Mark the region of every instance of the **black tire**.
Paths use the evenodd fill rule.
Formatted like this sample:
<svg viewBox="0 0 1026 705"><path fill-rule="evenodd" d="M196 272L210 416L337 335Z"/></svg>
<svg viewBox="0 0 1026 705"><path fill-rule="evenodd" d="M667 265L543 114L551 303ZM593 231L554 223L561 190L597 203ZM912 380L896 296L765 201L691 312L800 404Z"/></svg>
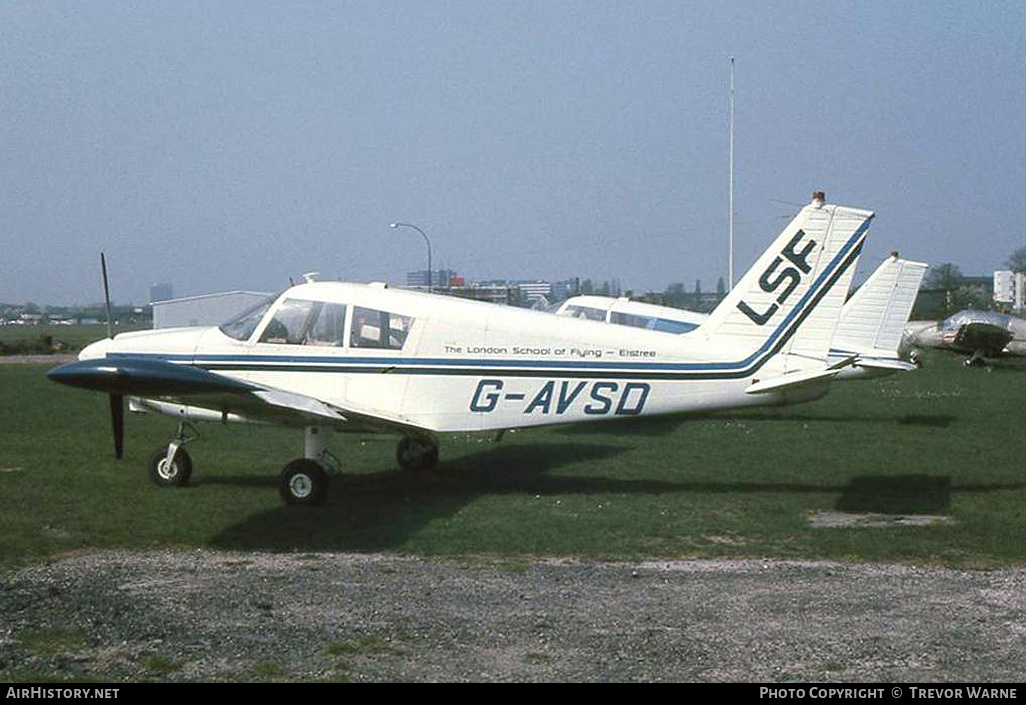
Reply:
<svg viewBox="0 0 1026 705"><path fill-rule="evenodd" d="M280 495L287 504L293 505L316 506L324 503L328 493L329 483L329 478L326 471L320 464L313 460L302 458L291 462L282 470L280 485Z"/></svg>
<svg viewBox="0 0 1026 705"><path fill-rule="evenodd" d="M396 457L397 464L404 471L414 473L428 472L436 468L439 461L439 446L430 439L405 436L397 444Z"/></svg>
<svg viewBox="0 0 1026 705"><path fill-rule="evenodd" d="M193 468L191 458L184 448L178 448L169 467L167 460L167 446L158 449L153 455L149 465L150 480L155 484L162 487L175 486L184 486L188 484L191 478Z"/></svg>

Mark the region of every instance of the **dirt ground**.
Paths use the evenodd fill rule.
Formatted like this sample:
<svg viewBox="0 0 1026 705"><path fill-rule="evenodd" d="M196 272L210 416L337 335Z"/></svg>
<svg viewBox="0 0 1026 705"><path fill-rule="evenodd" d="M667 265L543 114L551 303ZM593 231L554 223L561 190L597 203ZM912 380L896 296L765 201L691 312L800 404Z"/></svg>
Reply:
<svg viewBox="0 0 1026 705"><path fill-rule="evenodd" d="M570 561L428 560L386 555L188 552L88 554L0 574L0 680L91 677L109 681L178 680L523 681L1020 682L1026 669L1026 570L1020 568L971 572L924 567L808 562L726 561L599 563Z"/></svg>

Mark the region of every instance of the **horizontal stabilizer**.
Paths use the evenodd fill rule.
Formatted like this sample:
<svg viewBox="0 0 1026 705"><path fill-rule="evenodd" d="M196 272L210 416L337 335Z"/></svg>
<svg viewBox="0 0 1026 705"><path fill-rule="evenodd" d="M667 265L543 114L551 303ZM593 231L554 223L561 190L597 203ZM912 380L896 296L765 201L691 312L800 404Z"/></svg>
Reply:
<svg viewBox="0 0 1026 705"><path fill-rule="evenodd" d="M746 394L759 394L771 392L778 392L804 386L826 382L838 375L841 370L840 368L833 368L799 372L795 372L774 377L766 380L754 382L745 389Z"/></svg>
<svg viewBox="0 0 1026 705"><path fill-rule="evenodd" d="M870 369L875 369L893 371L913 371L918 369L917 365L902 360L889 358L860 358L854 361L854 366Z"/></svg>

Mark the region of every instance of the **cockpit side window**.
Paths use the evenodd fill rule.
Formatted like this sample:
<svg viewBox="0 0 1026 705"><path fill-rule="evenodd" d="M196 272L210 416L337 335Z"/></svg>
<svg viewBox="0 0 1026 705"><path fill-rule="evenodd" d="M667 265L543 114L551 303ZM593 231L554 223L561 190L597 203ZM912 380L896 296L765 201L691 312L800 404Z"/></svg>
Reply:
<svg viewBox="0 0 1026 705"><path fill-rule="evenodd" d="M307 331L320 309L321 303L312 301L295 299L286 299L276 310L272 319L268 322L260 336L260 342L278 344L302 345L305 343Z"/></svg>
<svg viewBox="0 0 1026 705"><path fill-rule="evenodd" d="M237 340L246 341L251 337L254 331L269 309L278 298L278 293L250 307L229 319L219 327L222 333Z"/></svg>
<svg viewBox="0 0 1026 705"><path fill-rule="evenodd" d="M356 348L370 348L400 350L403 346L415 320L411 317L362 307L354 307L350 336L350 346Z"/></svg>
<svg viewBox="0 0 1026 705"><path fill-rule="evenodd" d="M653 328L655 319L650 317L613 311L610 318L610 323L640 328Z"/></svg>
<svg viewBox="0 0 1026 705"><path fill-rule="evenodd" d="M337 303L323 303L313 319L304 340L304 344L316 346L328 346L339 347L343 345L345 329L346 305Z"/></svg>

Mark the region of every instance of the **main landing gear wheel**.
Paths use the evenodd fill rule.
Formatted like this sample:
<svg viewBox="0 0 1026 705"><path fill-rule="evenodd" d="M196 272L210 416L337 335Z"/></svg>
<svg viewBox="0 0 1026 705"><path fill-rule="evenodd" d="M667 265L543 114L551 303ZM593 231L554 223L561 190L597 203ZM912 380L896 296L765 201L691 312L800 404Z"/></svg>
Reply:
<svg viewBox="0 0 1026 705"><path fill-rule="evenodd" d="M176 450L170 464L167 459L168 450L167 446L163 446L154 453L149 464L150 479L159 486L183 486L189 483L192 473L192 462L188 453L180 447Z"/></svg>
<svg viewBox="0 0 1026 705"><path fill-rule="evenodd" d="M437 466L439 459L439 449L437 443L431 439L418 437L404 436L397 445L396 460L401 469L405 471L418 473L432 470Z"/></svg>
<svg viewBox="0 0 1026 705"><path fill-rule="evenodd" d="M327 496L329 484L329 479L326 471L320 464L311 459L301 458L291 462L282 470L280 485L280 495L285 502L292 505L316 506L324 502Z"/></svg>

